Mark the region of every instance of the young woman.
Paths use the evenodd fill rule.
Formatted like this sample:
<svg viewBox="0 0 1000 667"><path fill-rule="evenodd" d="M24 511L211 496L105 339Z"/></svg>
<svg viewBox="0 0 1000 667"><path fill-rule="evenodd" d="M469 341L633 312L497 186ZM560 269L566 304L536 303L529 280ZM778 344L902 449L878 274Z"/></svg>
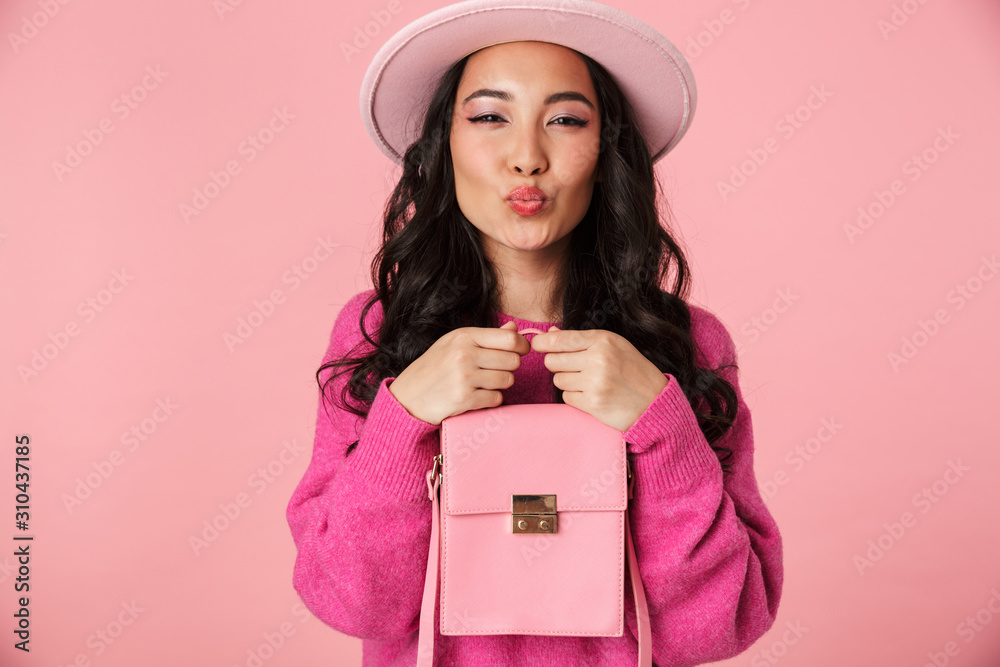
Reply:
<svg viewBox="0 0 1000 667"><path fill-rule="evenodd" d="M783 580L781 536L754 482L752 419L739 390L734 342L722 323L707 310L686 302L689 271L683 252L660 221L654 164L687 130L695 105L694 79L680 52L653 28L611 7L581 0L473 0L437 10L402 29L377 53L363 85L362 108L369 131L384 152L404 167L385 209L383 243L371 267L375 289L358 293L340 311L319 371L320 404L312 459L288 506L287 518L298 550L293 585L312 612L339 632L362 638L365 665L414 665L431 524L426 474L440 448L439 427L445 417L501 404L565 402L622 431L636 483L630 507L633 540L649 611L653 661L659 665L693 665L725 659L748 649L775 621ZM435 623L435 665L623 665L636 663L636 606L626 585L626 632L621 638L521 635L441 636ZM521 335L530 326L547 333ZM405 121L416 114L417 130Z"/></svg>

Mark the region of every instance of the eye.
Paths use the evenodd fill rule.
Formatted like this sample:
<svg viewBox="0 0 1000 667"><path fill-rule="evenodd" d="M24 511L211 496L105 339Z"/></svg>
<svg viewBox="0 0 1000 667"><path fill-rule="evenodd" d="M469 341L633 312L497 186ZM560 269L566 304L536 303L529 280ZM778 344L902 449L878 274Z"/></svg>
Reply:
<svg viewBox="0 0 1000 667"><path fill-rule="evenodd" d="M468 119L474 123L480 123L493 124L498 122L502 122L502 120L485 120L488 118L492 118L499 119L500 117L495 114L486 114L473 118Z"/></svg>
<svg viewBox="0 0 1000 667"><path fill-rule="evenodd" d="M588 124L588 121L584 121L571 117L560 117L551 121L554 123L561 120L568 122L558 124L564 125L585 126Z"/></svg>
<svg viewBox="0 0 1000 667"><path fill-rule="evenodd" d="M495 114L483 114L483 115L468 119L470 122L477 123L494 124L504 122L502 118ZM566 125L583 127L587 125L589 121L585 121L572 117L559 117L550 122L559 125ZM489 119L497 119L495 120L487 120ZM563 122L556 122L558 121L565 121Z"/></svg>

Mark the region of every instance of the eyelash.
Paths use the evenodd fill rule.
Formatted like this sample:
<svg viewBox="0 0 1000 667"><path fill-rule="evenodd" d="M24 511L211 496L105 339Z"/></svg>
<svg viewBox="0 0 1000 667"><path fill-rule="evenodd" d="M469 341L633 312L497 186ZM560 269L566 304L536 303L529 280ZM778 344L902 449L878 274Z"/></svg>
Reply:
<svg viewBox="0 0 1000 667"><path fill-rule="evenodd" d="M587 125L589 121L582 121L582 120L570 117L560 117L552 121L560 120L569 121L565 123L556 123L559 125L566 125L583 127ZM501 118L496 114L485 114L474 118L469 118L470 122L478 123L492 124L502 122L500 121L488 121L484 119L491 117L496 118Z"/></svg>

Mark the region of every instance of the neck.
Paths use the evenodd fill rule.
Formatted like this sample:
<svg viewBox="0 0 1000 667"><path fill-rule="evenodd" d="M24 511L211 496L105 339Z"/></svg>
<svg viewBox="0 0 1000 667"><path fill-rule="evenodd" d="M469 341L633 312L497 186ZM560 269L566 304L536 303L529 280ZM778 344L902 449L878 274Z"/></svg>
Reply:
<svg viewBox="0 0 1000 667"><path fill-rule="evenodd" d="M561 283L565 257L566 243L560 243L558 248L552 246L535 252L516 251L496 253L491 260L498 277L498 291L499 311L516 318L539 322L562 322L562 300L565 286Z"/></svg>

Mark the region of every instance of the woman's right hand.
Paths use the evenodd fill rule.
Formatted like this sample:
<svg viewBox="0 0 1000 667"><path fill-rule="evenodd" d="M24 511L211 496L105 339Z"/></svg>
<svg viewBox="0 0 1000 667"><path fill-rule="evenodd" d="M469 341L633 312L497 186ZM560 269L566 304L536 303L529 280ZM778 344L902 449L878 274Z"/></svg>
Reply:
<svg viewBox="0 0 1000 667"><path fill-rule="evenodd" d="M451 331L441 337L416 359L389 384L388 389L396 399L411 415L428 423L438 425L446 418L471 410L499 406L503 398L500 390L508 388L513 384L514 376L513 371L520 366L520 357L530 351L530 345L526 338L517 332L516 322L510 321L498 328L463 327Z"/></svg>

